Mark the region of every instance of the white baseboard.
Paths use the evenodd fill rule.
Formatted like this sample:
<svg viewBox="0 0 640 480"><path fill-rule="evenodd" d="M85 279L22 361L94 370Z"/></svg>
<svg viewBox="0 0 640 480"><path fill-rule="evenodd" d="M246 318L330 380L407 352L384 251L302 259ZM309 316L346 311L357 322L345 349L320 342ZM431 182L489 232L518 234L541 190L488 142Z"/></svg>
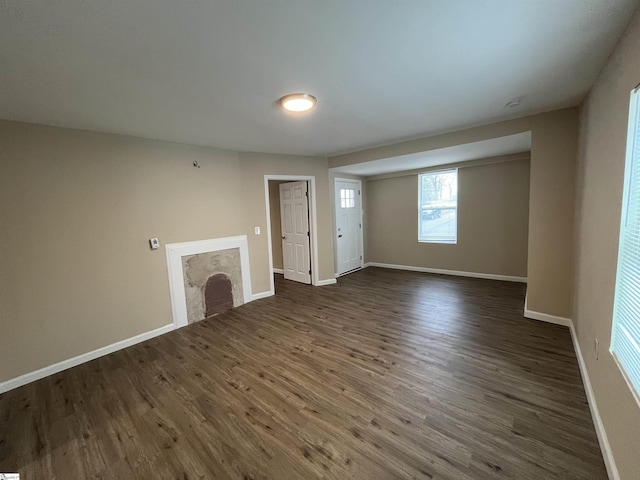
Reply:
<svg viewBox="0 0 640 480"><path fill-rule="evenodd" d="M169 332L175 329L175 324L170 324L141 334L106 346L42 368L38 370L28 373L0 383L0 394L54 374L114 352L150 339Z"/></svg>
<svg viewBox="0 0 640 480"><path fill-rule="evenodd" d="M255 294L252 295L251 300L252 301L260 299L269 297L274 295L276 293L272 290L268 291L266 291Z"/></svg>
<svg viewBox="0 0 640 480"><path fill-rule="evenodd" d="M620 480L620 476L613 456L607 434L601 418L586 366L579 344L576 332L572 321L569 326L573 343L588 401L589 406L600 446L607 471L610 480Z"/></svg>
<svg viewBox="0 0 640 480"><path fill-rule="evenodd" d="M273 272L279 274L284 274L284 270L279 268L273 268Z"/></svg>
<svg viewBox="0 0 640 480"><path fill-rule="evenodd" d="M336 282L338 281L334 278L330 278L332 279L320 280L316 283L316 286L324 286L334 284L338 283Z"/></svg>
<svg viewBox="0 0 640 480"><path fill-rule="evenodd" d="M593 390L572 320L568 318L555 316L533 311L527 309L527 299L525 298L524 317L565 326L569 328L575 352L579 366L591 414L605 464L610 480L620 480L620 476L612 453L607 434L600 415ZM62 371L169 332L175 329L174 323L135 336L60 362L0 383L0 394ZM421 267L387 266L387 264L367 263L363 267L375 266L386 268L395 268L416 271L427 271L422 269L414 270ZM253 301L274 295L274 291L266 291L251 296ZM318 282L318 286L328 285L337 283L335 279L326 279Z"/></svg>
<svg viewBox="0 0 640 480"><path fill-rule="evenodd" d="M0 383L0 394L62 371L92 360L169 332L175 329L175 324L173 323L163 327L123 340L77 356L42 368ZM256 300L274 295L274 291L266 291L251 295L250 301Z"/></svg>
<svg viewBox="0 0 640 480"><path fill-rule="evenodd" d="M531 319L542 321L549 323L560 325L568 327L572 327L573 324L571 318L562 317L534 311L528 309L528 290L525 296L524 313L524 317Z"/></svg>
<svg viewBox="0 0 640 480"><path fill-rule="evenodd" d="M525 309L524 312L524 317L536 320L559 325L568 327L572 327L572 322L570 318L556 316L538 312L533 311Z"/></svg>
<svg viewBox="0 0 640 480"><path fill-rule="evenodd" d="M533 311L527 309L527 299L525 296L525 303L524 316L528 318L532 319L565 326L569 328L585 391L588 401L590 411L608 475L610 480L620 480L620 476L612 453L607 434L605 429L598 409L596 400L578 340L573 321L569 318L555 316Z"/></svg>
<svg viewBox="0 0 640 480"><path fill-rule="evenodd" d="M369 262L364 265L365 268L371 266L376 267L412 271L456 276L497 280L523 283L527 283L527 277L522 277L501 275L484 273L470 272L422 267L390 264L373 262Z"/></svg>

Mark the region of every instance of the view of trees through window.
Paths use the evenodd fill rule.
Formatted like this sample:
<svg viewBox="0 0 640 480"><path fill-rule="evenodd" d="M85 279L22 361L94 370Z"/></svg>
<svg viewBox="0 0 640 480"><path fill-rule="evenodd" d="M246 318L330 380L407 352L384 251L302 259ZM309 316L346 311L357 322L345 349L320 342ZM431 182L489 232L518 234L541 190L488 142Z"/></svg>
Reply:
<svg viewBox="0 0 640 480"><path fill-rule="evenodd" d="M443 171L423 174L419 175L419 229L418 240L426 242L451 243L457 243L457 170Z"/></svg>

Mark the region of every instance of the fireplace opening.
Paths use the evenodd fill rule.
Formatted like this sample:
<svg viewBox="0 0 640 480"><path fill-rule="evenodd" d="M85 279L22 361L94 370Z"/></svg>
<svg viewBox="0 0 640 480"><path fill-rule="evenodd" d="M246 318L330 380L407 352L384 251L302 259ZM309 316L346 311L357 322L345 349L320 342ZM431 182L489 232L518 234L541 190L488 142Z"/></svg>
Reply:
<svg viewBox="0 0 640 480"><path fill-rule="evenodd" d="M177 328L195 323L209 317L242 305L251 299L250 272L247 241L246 236L237 236L167 245L168 264L174 317L174 322Z"/></svg>
<svg viewBox="0 0 640 480"><path fill-rule="evenodd" d="M205 314L207 318L217 314L225 312L233 307L233 300L232 283L229 277L223 273L219 273L209 277L206 282L204 291L205 303Z"/></svg>

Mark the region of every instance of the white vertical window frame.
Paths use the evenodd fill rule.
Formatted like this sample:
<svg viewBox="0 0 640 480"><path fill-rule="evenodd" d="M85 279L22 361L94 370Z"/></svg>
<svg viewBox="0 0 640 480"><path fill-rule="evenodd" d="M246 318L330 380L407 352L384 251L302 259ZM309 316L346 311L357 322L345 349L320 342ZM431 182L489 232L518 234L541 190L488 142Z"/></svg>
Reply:
<svg viewBox="0 0 640 480"><path fill-rule="evenodd" d="M422 173L418 175L418 242L429 243L457 244L458 184L458 169L452 169ZM430 179L434 179L430 194L425 197L425 179L428 183ZM445 178L445 183L438 182L438 178Z"/></svg>
<svg viewBox="0 0 640 480"><path fill-rule="evenodd" d="M619 244L611 344L610 350L631 390L640 406L640 106L640 85L631 92L628 129Z"/></svg>

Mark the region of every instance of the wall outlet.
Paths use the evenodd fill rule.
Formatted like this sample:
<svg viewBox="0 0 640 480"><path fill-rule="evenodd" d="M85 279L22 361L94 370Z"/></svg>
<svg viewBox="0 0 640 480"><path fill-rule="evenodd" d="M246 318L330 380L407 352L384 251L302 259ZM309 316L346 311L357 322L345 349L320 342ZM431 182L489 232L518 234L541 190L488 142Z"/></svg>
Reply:
<svg viewBox="0 0 640 480"><path fill-rule="evenodd" d="M599 341L596 337L594 340L594 351L595 359L598 360L599 358Z"/></svg>

